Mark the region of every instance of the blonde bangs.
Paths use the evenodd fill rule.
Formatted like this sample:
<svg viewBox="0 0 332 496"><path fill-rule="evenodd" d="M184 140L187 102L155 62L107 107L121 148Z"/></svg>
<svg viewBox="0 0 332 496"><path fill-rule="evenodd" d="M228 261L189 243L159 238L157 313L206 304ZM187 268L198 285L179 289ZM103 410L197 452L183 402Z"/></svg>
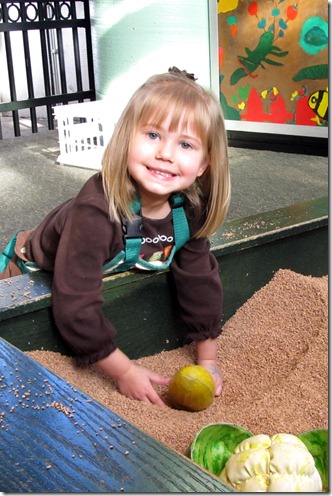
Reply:
<svg viewBox="0 0 332 496"><path fill-rule="evenodd" d="M178 88L174 88L174 84L169 86L156 88L156 91L142 102L141 108L137 109L137 120L135 124L135 128L151 124L156 126L161 127L165 120L171 115L170 125L168 131L173 132L177 131L180 127L185 131L190 127L200 139L204 147L208 147L206 138L209 133L209 128L211 124L211 119L208 114L209 110L202 93L202 99L197 99L197 84L194 90L188 85L182 83Z"/></svg>

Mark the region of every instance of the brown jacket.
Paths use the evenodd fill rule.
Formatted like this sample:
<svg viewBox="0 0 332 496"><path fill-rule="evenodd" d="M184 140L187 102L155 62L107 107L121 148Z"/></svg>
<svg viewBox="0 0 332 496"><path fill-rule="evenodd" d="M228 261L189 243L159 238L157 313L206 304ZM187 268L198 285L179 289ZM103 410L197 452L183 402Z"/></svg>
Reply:
<svg viewBox="0 0 332 496"><path fill-rule="evenodd" d="M44 270L53 272L52 301L53 314L58 329L81 363L88 364L106 357L116 348L116 329L110 320L106 318L103 312L103 298L102 291L103 265L110 260L124 248L123 234L121 224L110 221L100 173L96 173L88 180L76 197L55 208L27 238L25 245L27 260L35 262ZM192 238L176 253L170 267L175 284L177 298L182 318L186 326L188 339L200 340L219 336L222 305L222 288L218 270L218 263L210 251L210 244L207 238L198 239ZM143 238L141 255L145 260L166 257L173 240L172 217L170 213L165 219L157 220L143 218ZM186 207L191 236L198 230L204 219L194 216L192 210Z"/></svg>

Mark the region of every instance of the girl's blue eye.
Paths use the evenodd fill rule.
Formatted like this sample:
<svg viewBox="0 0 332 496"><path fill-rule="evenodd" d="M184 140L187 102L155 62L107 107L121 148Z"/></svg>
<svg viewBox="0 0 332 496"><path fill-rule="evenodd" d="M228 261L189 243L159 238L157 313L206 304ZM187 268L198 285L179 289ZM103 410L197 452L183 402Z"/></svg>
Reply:
<svg viewBox="0 0 332 496"><path fill-rule="evenodd" d="M187 149L188 149L192 148L191 144L187 142L182 142L181 144L182 148Z"/></svg>
<svg viewBox="0 0 332 496"><path fill-rule="evenodd" d="M153 140L157 139L158 138L158 134L154 132L148 132L148 137Z"/></svg>

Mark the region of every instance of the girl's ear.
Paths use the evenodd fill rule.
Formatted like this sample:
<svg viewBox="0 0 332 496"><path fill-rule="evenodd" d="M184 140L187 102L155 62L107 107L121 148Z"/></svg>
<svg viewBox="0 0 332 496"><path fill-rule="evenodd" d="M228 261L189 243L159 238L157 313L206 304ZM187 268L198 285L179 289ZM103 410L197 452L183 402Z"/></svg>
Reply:
<svg viewBox="0 0 332 496"><path fill-rule="evenodd" d="M198 171L197 177L201 177L208 168L209 166L210 165L208 160L205 161L207 162L203 162Z"/></svg>

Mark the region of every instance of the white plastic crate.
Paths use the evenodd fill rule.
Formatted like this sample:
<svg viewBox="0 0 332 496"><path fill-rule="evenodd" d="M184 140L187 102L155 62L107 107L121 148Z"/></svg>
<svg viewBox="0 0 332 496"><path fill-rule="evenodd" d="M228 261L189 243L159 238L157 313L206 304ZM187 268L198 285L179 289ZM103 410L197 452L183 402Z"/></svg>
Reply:
<svg viewBox="0 0 332 496"><path fill-rule="evenodd" d="M57 159L58 163L80 167L100 170L102 157L105 148L112 134L115 124L110 117L108 110L109 106L104 100L72 104L53 107L55 119L57 120L58 133L59 137L60 154Z"/></svg>

